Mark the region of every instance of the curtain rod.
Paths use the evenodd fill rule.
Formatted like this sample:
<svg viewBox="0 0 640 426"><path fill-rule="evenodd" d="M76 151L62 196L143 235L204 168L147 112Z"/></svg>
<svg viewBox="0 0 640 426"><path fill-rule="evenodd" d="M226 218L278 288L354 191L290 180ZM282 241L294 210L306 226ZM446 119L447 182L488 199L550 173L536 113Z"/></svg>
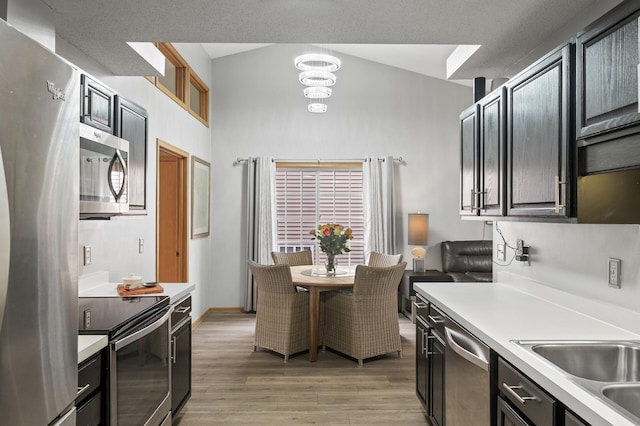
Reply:
<svg viewBox="0 0 640 426"><path fill-rule="evenodd" d="M325 162L353 162L360 161L365 162L370 160L370 158L361 158L357 159L274 159L271 161L278 162L314 162L318 163ZM250 161L249 158L243 158L237 157L233 164L235 165ZM402 162L404 158L400 157L393 157L393 161L398 162ZM386 161L386 157L377 157L378 161Z"/></svg>

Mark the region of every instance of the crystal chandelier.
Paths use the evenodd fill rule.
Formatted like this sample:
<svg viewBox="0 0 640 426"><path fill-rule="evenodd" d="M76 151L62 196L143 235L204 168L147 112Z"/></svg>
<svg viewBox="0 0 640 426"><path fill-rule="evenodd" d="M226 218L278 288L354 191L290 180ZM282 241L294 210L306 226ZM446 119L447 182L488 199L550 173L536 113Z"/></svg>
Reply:
<svg viewBox="0 0 640 426"><path fill-rule="evenodd" d="M341 61L337 58L331 55L325 54L303 54L294 59L296 68L302 71L315 70L331 72L337 71L341 66Z"/></svg>
<svg viewBox="0 0 640 426"><path fill-rule="evenodd" d="M323 103L310 103L308 106L308 111L312 113L323 113L327 111L327 105Z"/></svg>
<svg viewBox="0 0 640 426"><path fill-rule="evenodd" d="M327 106L323 100L330 97L332 93L332 89L330 87L335 85L336 79L334 72L340 69L341 65L341 61L336 57L328 54L319 53L313 54L304 54L295 58L294 63L296 68L301 71L299 75L299 82L306 86L303 92L304 96L312 101L308 104L308 111L314 113L323 113L327 111Z"/></svg>
<svg viewBox="0 0 640 426"><path fill-rule="evenodd" d="M310 87L306 87L303 92L305 97L311 99L324 99L330 97L332 93L331 89L329 87L315 86Z"/></svg>

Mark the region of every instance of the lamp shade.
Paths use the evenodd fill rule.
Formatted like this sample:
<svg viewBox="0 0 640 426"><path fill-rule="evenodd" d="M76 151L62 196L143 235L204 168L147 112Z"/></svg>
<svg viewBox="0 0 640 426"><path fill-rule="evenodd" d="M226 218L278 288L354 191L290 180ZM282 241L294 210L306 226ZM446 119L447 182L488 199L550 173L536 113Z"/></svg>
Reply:
<svg viewBox="0 0 640 426"><path fill-rule="evenodd" d="M420 213L414 213L408 215L408 245L426 245L428 240L429 215Z"/></svg>

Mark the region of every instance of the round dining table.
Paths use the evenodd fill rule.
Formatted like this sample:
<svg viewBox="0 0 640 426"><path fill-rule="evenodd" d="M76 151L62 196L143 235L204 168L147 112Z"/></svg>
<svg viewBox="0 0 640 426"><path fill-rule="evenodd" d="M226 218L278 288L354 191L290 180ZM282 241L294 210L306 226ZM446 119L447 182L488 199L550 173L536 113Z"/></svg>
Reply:
<svg viewBox="0 0 640 426"><path fill-rule="evenodd" d="M318 349L319 308L321 292L349 288L353 287L355 274L355 266L341 267L337 268L335 275L327 275L324 265L301 265L297 266L291 266L291 274L294 285L309 289L309 333L310 337L309 360L314 363L317 359Z"/></svg>

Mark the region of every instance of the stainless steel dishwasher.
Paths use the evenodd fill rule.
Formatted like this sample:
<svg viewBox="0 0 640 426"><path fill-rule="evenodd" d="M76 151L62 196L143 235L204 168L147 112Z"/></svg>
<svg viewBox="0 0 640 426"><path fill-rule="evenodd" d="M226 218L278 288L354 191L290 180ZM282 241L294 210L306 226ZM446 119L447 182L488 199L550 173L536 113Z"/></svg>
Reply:
<svg viewBox="0 0 640 426"><path fill-rule="evenodd" d="M491 419L490 380L490 348L468 332L454 321L447 317L445 321L445 337L446 341L445 350L445 417L447 426L489 426Z"/></svg>

